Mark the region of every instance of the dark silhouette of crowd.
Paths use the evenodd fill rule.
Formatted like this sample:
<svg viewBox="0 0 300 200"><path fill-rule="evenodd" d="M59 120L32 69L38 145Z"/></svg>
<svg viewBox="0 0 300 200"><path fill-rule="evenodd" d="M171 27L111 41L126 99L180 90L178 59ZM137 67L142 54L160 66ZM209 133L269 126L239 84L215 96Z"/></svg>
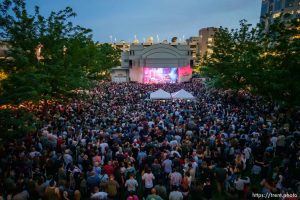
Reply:
<svg viewBox="0 0 300 200"><path fill-rule="evenodd" d="M296 194L300 197L300 151L299 112L282 108L276 104L246 93L231 94L232 92L206 88L202 82L196 81L191 83L156 85L147 85L135 83L118 84L109 82L102 82L94 89L78 92L77 97L64 102L53 102L47 105L31 105L31 109L35 112L41 122L40 127L37 131L17 140L3 141L0 147L0 199L17 200L37 199L56 200L102 199L151 200L167 199L171 200L232 199L252 199L253 193L266 194ZM182 88L192 93L198 99L194 100L149 100L149 93L160 88L172 93Z"/></svg>

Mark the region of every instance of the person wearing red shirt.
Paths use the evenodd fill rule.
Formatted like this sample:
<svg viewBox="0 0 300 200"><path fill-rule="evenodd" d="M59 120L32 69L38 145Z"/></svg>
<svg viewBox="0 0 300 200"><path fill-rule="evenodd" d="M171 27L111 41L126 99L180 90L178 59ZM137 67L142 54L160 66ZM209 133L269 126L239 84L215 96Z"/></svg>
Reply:
<svg viewBox="0 0 300 200"><path fill-rule="evenodd" d="M114 174L114 167L111 161L107 161L109 162L105 165L104 166L103 168L105 173L109 176L113 174Z"/></svg>

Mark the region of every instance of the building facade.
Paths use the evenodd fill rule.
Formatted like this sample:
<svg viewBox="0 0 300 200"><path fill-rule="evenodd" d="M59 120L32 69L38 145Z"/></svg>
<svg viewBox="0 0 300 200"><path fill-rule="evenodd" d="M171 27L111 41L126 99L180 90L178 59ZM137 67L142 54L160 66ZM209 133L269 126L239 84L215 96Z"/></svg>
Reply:
<svg viewBox="0 0 300 200"><path fill-rule="evenodd" d="M186 40L186 42L189 46L192 52L192 56L194 60L197 56L198 51L199 53L199 47L198 45L200 38L199 36L194 36L190 37L190 38Z"/></svg>
<svg viewBox="0 0 300 200"><path fill-rule="evenodd" d="M121 42L112 43L111 45L115 48L117 48L123 51L129 51L130 47L130 43L129 43L125 41L119 41Z"/></svg>
<svg viewBox="0 0 300 200"><path fill-rule="evenodd" d="M203 28L199 30L199 35L198 50L198 54L201 60L206 55L210 56L213 52L212 48L214 41L214 35L218 29L218 28L213 27L209 27L207 28Z"/></svg>
<svg viewBox="0 0 300 200"><path fill-rule="evenodd" d="M122 66L118 67L112 69L111 76L113 82L124 82L131 81L141 83L166 83L185 82L190 81L192 75L192 71L191 66L193 64L192 53L190 48L188 44L172 43L159 43L155 44L149 42L142 44L136 43L131 44L129 51L122 51Z"/></svg>
<svg viewBox="0 0 300 200"><path fill-rule="evenodd" d="M261 13L260 20L265 23L266 28L267 27L274 22L274 19L281 17L282 20L287 20L295 18L300 18L300 0L262 0Z"/></svg>
<svg viewBox="0 0 300 200"><path fill-rule="evenodd" d="M199 41L200 37L198 36L194 36L190 37L190 38L186 40L186 42L189 46L191 50L192 53L193 63L195 65L199 64L197 62L198 59L197 59L199 56L198 51L199 53Z"/></svg>

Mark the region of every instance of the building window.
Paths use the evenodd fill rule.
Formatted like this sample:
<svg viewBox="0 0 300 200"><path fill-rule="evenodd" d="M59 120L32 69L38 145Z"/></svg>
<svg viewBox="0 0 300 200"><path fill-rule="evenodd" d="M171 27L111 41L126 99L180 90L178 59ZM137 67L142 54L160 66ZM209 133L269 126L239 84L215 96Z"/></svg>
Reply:
<svg viewBox="0 0 300 200"><path fill-rule="evenodd" d="M212 49L207 49L207 54L210 55L214 52L213 51Z"/></svg>
<svg viewBox="0 0 300 200"><path fill-rule="evenodd" d="M277 12L279 13L274 13L273 16L274 19L280 17L281 13L282 12Z"/></svg>
<svg viewBox="0 0 300 200"><path fill-rule="evenodd" d="M295 2L295 0L286 0L285 5L285 7L293 7Z"/></svg>
<svg viewBox="0 0 300 200"><path fill-rule="evenodd" d="M275 0L274 5L274 11L278 11L282 9L282 0Z"/></svg>
<svg viewBox="0 0 300 200"><path fill-rule="evenodd" d="M194 64L193 60L190 60L190 66L193 67L194 65Z"/></svg>
<svg viewBox="0 0 300 200"><path fill-rule="evenodd" d="M265 16L268 12L268 3L266 2L262 4L261 11L261 16Z"/></svg>

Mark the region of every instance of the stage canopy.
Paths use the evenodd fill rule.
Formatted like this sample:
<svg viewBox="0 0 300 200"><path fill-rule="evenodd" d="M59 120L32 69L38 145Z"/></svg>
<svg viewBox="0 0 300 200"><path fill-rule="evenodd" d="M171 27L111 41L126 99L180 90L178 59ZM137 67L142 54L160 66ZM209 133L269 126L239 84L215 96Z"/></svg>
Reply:
<svg viewBox="0 0 300 200"><path fill-rule="evenodd" d="M150 95L150 99L170 99L172 98L170 93L167 92L161 89L160 89L156 91L151 93Z"/></svg>
<svg viewBox="0 0 300 200"><path fill-rule="evenodd" d="M192 94L188 92L183 89L180 90L176 92L171 94L172 98L175 99L193 99L195 98Z"/></svg>

